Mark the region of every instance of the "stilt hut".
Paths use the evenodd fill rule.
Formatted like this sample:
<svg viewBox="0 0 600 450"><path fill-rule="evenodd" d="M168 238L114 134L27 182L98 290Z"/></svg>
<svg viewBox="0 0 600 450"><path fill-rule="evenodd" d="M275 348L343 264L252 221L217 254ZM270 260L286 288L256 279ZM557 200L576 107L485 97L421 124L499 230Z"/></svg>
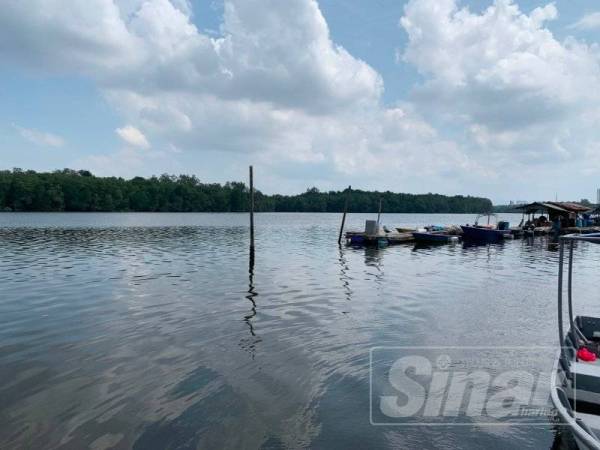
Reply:
<svg viewBox="0 0 600 450"><path fill-rule="evenodd" d="M573 202L535 202L526 205L522 205L517 208L523 212L522 226L531 225L538 227L549 226L557 220L559 220L562 228L569 228L576 227L580 228L584 225L580 217L585 213L589 213L591 208L582 204ZM525 215L527 215L527 221L525 221Z"/></svg>

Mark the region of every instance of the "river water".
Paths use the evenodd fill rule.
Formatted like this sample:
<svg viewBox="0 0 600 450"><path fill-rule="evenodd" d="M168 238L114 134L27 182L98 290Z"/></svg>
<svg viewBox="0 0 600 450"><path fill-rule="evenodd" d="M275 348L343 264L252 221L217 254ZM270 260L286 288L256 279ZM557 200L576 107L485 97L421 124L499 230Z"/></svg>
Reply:
<svg viewBox="0 0 600 450"><path fill-rule="evenodd" d="M120 449L273 448L548 448L571 445L568 436L548 420L547 426L498 428L481 426L404 427L372 425L370 418L370 356L372 347L421 346L556 346L556 277L558 256L544 238L468 247L461 244L419 248L408 244L379 249L336 246L340 214L257 214L255 264L250 264L246 214L65 214L0 214L0 448ZM576 305L590 314L600 315L596 285L600 248L582 243L576 247ZM429 215L389 214L382 217L384 223L396 226L473 223L473 215ZM360 229L372 215L351 214L346 228ZM503 215L515 225L520 216Z"/></svg>

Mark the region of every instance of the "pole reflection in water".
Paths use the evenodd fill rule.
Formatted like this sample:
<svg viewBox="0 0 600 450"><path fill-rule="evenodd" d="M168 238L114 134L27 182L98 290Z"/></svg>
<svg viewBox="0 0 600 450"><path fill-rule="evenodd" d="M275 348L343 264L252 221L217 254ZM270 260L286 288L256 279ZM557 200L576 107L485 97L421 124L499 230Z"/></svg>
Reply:
<svg viewBox="0 0 600 450"><path fill-rule="evenodd" d="M338 260L340 265L340 273L339 278L342 283L343 290L346 300L351 301L352 299L352 290L350 286L350 282L351 278L349 275L349 268L343 247L340 244L339 249L339 256ZM342 312L347 313L346 310Z"/></svg>
<svg viewBox="0 0 600 450"><path fill-rule="evenodd" d="M255 297L259 295L256 291L254 284L255 251L253 246L251 246L249 251L248 288L247 294L245 297L251 304L250 312L243 317L249 329L251 337L250 338L242 339L240 343L242 347L251 354L253 360L255 357L256 345L263 340L256 334L254 327L253 320L257 313Z"/></svg>

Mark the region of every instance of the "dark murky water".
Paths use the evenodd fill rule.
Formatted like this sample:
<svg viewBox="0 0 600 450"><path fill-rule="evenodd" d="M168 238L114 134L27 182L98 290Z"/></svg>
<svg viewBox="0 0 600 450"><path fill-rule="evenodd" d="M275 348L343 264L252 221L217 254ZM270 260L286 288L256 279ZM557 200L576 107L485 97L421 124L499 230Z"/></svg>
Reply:
<svg viewBox="0 0 600 450"><path fill-rule="evenodd" d="M561 439L553 427L490 429L479 427L396 428L372 426L369 421L369 350L375 346L422 345L554 345L557 340L555 312L557 252L548 250L545 239L508 241L504 244L478 247L449 246L418 248L408 245L377 249L338 248L336 242L340 216L325 214L257 214L256 256L253 271L249 271L247 215L237 214L1 214L0 225L0 448L135 448L139 449L252 448L550 448ZM587 243L576 247L576 299L586 313L600 314L596 285L600 252ZM473 216L385 215L384 223L395 225L473 222ZM351 215L349 227L360 228L369 215Z"/></svg>

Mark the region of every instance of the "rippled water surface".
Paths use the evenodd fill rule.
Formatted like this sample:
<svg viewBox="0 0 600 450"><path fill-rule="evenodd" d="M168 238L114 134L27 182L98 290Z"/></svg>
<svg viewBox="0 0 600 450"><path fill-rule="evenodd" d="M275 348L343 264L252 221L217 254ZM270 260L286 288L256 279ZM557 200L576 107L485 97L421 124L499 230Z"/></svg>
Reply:
<svg viewBox="0 0 600 450"><path fill-rule="evenodd" d="M403 245L381 249L337 247L339 214L257 214L255 267L249 262L247 214L0 214L0 448L118 448L157 449L170 448L459 448L550 448L561 439L553 427L496 429L439 427L430 429L371 426L369 419L369 349L375 346L432 345L553 345L557 341L555 312L557 252L548 249L545 239L509 241L498 245L470 247L460 245L425 248ZM576 298L586 313L600 314L596 287L600 250L581 243L576 250ZM474 216L412 215L385 215L384 223L397 226L473 222ZM349 228L361 228L367 215L350 215ZM515 224L519 216L506 216Z"/></svg>

